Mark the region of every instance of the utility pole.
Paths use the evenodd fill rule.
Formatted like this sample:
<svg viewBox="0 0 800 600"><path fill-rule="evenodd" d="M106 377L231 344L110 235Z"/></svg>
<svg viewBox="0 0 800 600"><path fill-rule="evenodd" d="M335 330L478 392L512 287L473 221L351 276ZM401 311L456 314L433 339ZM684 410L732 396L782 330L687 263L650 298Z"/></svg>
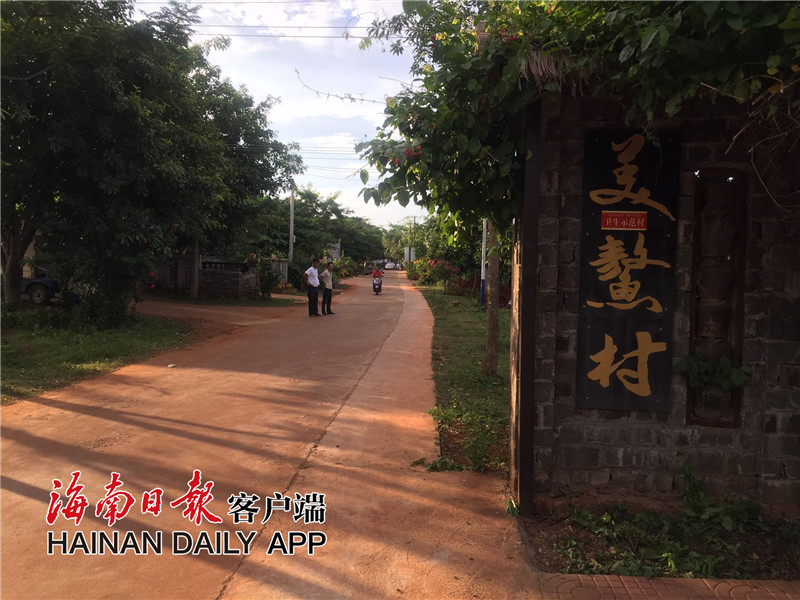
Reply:
<svg viewBox="0 0 800 600"><path fill-rule="evenodd" d="M291 263L293 259L294 233L294 189L292 189L290 199L290 210L289 233L289 243L288 258L288 262Z"/></svg>
<svg viewBox="0 0 800 600"><path fill-rule="evenodd" d="M406 238L407 244L404 249L404 261L409 264L415 260L414 243L414 238L416 226L415 216L411 216L413 222L409 225L406 219L406 223L408 226L408 234Z"/></svg>

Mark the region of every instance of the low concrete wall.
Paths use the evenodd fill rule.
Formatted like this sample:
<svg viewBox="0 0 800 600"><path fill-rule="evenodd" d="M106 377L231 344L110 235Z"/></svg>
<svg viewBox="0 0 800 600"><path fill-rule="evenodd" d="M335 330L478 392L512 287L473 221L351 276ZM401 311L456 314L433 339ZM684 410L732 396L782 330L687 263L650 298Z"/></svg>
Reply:
<svg viewBox="0 0 800 600"><path fill-rule="evenodd" d="M209 298L236 298L241 299L256 296L259 291L258 273L252 271L244 273L240 271L217 269L201 269L200 274L200 295Z"/></svg>

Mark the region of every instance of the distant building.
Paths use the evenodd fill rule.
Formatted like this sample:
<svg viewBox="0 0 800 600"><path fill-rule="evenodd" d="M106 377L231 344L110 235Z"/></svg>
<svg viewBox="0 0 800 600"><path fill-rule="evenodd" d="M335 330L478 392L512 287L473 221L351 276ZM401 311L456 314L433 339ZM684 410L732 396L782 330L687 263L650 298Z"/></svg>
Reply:
<svg viewBox="0 0 800 600"><path fill-rule="evenodd" d="M341 258L341 238L336 243L330 246L327 250L327 254L332 260L337 260Z"/></svg>

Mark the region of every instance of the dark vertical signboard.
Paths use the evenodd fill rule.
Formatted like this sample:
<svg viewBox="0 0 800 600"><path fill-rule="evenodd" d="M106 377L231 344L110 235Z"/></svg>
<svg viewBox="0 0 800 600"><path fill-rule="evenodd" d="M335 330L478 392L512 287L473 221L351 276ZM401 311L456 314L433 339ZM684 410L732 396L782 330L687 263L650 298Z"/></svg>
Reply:
<svg viewBox="0 0 800 600"><path fill-rule="evenodd" d="M583 185L579 291L576 408L655 411L669 412L673 324L675 297L675 263L677 228L680 141L678 132L661 132L656 143L635 132L591 131L586 134Z"/></svg>

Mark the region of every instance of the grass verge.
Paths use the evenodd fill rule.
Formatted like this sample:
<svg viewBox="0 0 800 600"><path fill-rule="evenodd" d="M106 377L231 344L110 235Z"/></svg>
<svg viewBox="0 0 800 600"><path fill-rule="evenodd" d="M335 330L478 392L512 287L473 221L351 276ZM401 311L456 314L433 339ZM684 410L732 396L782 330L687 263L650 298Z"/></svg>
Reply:
<svg viewBox="0 0 800 600"><path fill-rule="evenodd" d="M521 519L525 543L536 567L543 572L561 572L574 574L793 580L800 579L800 520L768 517L756 503L710 499L688 465L684 472L685 491L682 508L663 510L648 508L645 498L638 510L621 501L599 508L575 507L566 518L549 515ZM441 455L429 461L423 457L414 462L432 471L472 468L477 470L504 469L507 463L509 424L509 312L501 310L499 376L490 379L479 372L485 345L485 313L474 300L444 294L441 287L420 287L434 315L433 366L437 405L430 413L439 424ZM517 508L509 501L508 512L513 515Z"/></svg>
<svg viewBox="0 0 800 600"><path fill-rule="evenodd" d="M295 304L299 298L305 299L305 294L277 293L272 294L270 298L266 299L257 298L247 299L223 298L191 298L184 295L161 293L155 293L144 296L144 301L150 300L166 302L172 302L184 304L201 305L228 306L247 306L276 307L291 306Z"/></svg>
<svg viewBox="0 0 800 600"><path fill-rule="evenodd" d="M57 306L25 309L4 315L2 337L2 404L7 404L94 376L112 371L126 364L139 361L192 342L191 327L185 323L174 320L133 316L125 327L115 330L97 331L91 328L75 326L64 318L65 311Z"/></svg>
<svg viewBox="0 0 800 600"><path fill-rule="evenodd" d="M682 505L673 511L633 510L623 500L596 511L578 507L573 508L563 534L554 543L555 554L549 566L561 572L577 574L664 577L783 580L800 580L800 520L766 516L760 505L750 501L716 500L707 496L704 487L687 464L684 468L685 491ZM529 537L540 536L547 530L539 524L531 523Z"/></svg>
<svg viewBox="0 0 800 600"><path fill-rule="evenodd" d="M439 425L442 455L450 461L443 463L440 459L431 463L441 468L446 464L455 467L467 466L476 470L503 470L507 467L509 424L509 313L501 310L498 373L495 377L484 376L480 369L485 347L486 314L475 300L459 296L445 295L441 287L420 287L434 317L432 356L437 406L430 412Z"/></svg>

